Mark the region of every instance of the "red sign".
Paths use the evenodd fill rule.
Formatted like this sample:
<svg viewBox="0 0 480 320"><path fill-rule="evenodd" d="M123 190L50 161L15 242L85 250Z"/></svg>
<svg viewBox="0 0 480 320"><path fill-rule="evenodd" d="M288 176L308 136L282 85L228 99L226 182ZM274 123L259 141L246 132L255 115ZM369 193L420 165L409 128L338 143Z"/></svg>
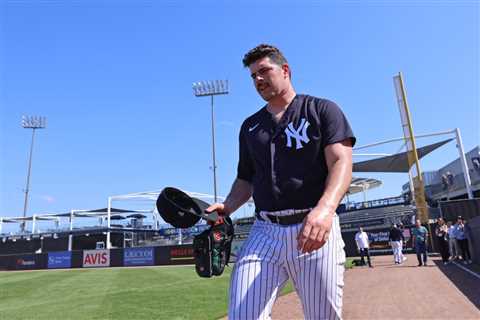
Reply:
<svg viewBox="0 0 480 320"><path fill-rule="evenodd" d="M192 258L193 254L193 248L174 248L170 250L170 256L173 257L185 257Z"/></svg>
<svg viewBox="0 0 480 320"><path fill-rule="evenodd" d="M110 264L110 259L109 250L86 250L84 251L83 252L83 267L108 267Z"/></svg>

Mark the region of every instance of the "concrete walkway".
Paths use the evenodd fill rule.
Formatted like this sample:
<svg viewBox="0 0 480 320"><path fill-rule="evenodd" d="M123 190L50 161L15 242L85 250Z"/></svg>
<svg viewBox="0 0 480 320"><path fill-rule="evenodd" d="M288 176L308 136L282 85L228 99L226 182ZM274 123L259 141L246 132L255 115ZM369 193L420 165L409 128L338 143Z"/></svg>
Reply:
<svg viewBox="0 0 480 320"><path fill-rule="evenodd" d="M403 265L394 265L392 256L378 256L373 259L374 268L356 267L345 272L344 308L343 319L480 319L480 279L453 265L443 266L438 258L431 258L427 267L417 267L416 255L408 255L408 259ZM295 293L293 293L278 299L273 309L272 319L299 319L303 318L299 301Z"/></svg>

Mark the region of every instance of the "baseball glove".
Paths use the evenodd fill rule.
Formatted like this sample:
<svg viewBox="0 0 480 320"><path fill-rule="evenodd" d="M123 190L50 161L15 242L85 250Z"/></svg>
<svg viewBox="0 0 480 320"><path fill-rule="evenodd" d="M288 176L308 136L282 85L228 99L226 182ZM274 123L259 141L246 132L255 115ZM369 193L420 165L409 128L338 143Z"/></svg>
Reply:
<svg viewBox="0 0 480 320"><path fill-rule="evenodd" d="M234 233L234 229L232 221L229 217L221 217L218 221L208 229L194 237L193 246L196 272L201 277L206 277L219 276L223 273L225 266L229 263L232 242Z"/></svg>

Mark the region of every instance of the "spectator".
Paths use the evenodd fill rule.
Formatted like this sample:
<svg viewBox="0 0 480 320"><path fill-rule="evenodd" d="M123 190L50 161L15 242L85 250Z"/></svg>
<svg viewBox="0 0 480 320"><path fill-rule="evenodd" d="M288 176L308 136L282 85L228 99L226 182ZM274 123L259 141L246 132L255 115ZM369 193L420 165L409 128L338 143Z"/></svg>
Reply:
<svg viewBox="0 0 480 320"><path fill-rule="evenodd" d="M459 216L457 219L457 222L455 226L455 237L461 252L462 259L464 264L468 264L472 263L466 232L466 230L463 217Z"/></svg>
<svg viewBox="0 0 480 320"><path fill-rule="evenodd" d="M458 253L458 245L455 238L455 226L454 224L453 226L451 221L448 221L447 225L448 229L449 250L451 260L457 259Z"/></svg>
<svg viewBox="0 0 480 320"><path fill-rule="evenodd" d="M449 253L448 232L448 228L443 218L438 218L437 221L437 225L435 229L435 234L439 249L442 259L444 265L447 265L449 261Z"/></svg>
<svg viewBox="0 0 480 320"><path fill-rule="evenodd" d="M364 232L362 227L360 227L358 232L356 233L355 238L356 243L358 251L360 252L362 265L365 265L364 255L365 256L366 254L367 258L368 264L370 268L373 268L370 257L369 250L369 242L368 233Z"/></svg>
<svg viewBox="0 0 480 320"><path fill-rule="evenodd" d="M420 220L417 219L415 223L415 228L412 229L413 240L414 246L417 256L418 262L418 266L427 266L427 251L428 231L423 225L422 227ZM423 257L423 265L422 262L422 255Z"/></svg>
<svg viewBox="0 0 480 320"><path fill-rule="evenodd" d="M393 251L395 264L399 264L403 263L404 259L402 251L403 247L403 243L404 237L402 231L394 224L393 224L390 230L389 236L389 240Z"/></svg>

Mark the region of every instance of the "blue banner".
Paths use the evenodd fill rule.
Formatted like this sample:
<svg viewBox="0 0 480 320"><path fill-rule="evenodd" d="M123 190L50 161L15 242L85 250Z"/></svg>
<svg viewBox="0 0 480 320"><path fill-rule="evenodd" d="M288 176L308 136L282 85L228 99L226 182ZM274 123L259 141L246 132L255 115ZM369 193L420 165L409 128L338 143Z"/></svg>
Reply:
<svg viewBox="0 0 480 320"><path fill-rule="evenodd" d="M154 251L152 247L140 247L136 248L124 248L124 266L135 266L154 265Z"/></svg>
<svg viewBox="0 0 480 320"><path fill-rule="evenodd" d="M48 267L49 269L54 268L71 268L71 252L67 251L63 251L61 252L49 252L48 255Z"/></svg>

